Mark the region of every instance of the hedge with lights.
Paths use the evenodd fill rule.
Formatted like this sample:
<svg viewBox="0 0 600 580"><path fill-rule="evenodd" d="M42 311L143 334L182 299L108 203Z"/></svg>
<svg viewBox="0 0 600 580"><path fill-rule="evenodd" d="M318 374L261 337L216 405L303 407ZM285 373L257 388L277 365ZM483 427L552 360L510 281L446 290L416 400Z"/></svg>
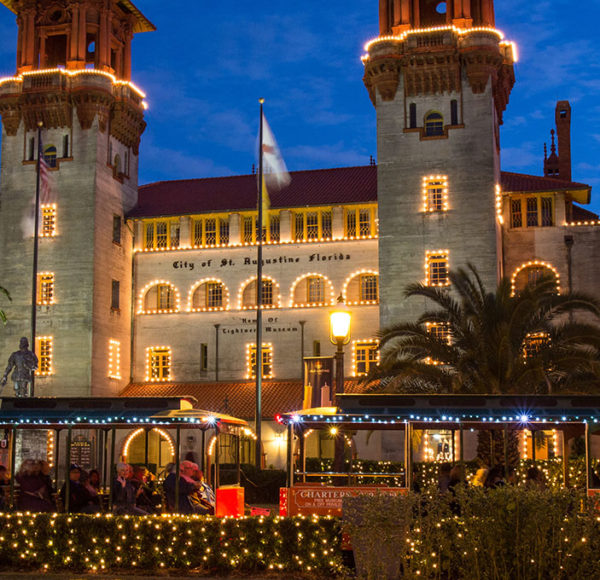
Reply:
<svg viewBox="0 0 600 580"><path fill-rule="evenodd" d="M237 519L196 516L133 516L0 513L0 564L7 569L72 570L104 571L121 569L198 571L208 573L253 572L268 570L290 573L307 573L314 576L334 574L341 569L340 533L338 520L326 517L254 517Z"/></svg>
<svg viewBox="0 0 600 580"><path fill-rule="evenodd" d="M533 491L511 486L493 490L468 488L453 494L412 494L408 496L362 496L344 499L344 521L353 545L358 574L369 578L440 579L451 578L455 580L488 579L535 580L543 579L564 580L578 578L600 578L600 512L595 504L576 492Z"/></svg>

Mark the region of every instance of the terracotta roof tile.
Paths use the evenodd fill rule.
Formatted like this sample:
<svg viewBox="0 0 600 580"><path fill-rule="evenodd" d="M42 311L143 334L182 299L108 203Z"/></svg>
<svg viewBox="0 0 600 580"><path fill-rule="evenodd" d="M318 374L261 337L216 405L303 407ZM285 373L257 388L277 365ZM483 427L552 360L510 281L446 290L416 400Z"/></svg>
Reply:
<svg viewBox="0 0 600 580"><path fill-rule="evenodd" d="M257 175L238 176L165 181L140 186L138 205L129 213L131 217L169 216L216 212L251 210L256 207L257 193ZM275 208L296 207L351 203L377 202L377 166L372 166L353 167L292 172L290 186L271 196L271 205ZM590 190L588 185L550 178L507 172L501 172L502 189L506 192L527 192L571 189Z"/></svg>
<svg viewBox="0 0 600 580"><path fill-rule="evenodd" d="M503 192L527 192L578 189L590 189L590 185L547 177L537 176L508 172L501 172L501 181Z"/></svg>
<svg viewBox="0 0 600 580"><path fill-rule="evenodd" d="M163 216L256 209L257 199L257 175L244 175L239 176L168 181L163 181L139 187L139 203L130 213L130 217ZM271 195L271 207L278 208L353 203L376 202L377 190L376 166L366 166L332 169L291 172L291 184L281 191Z"/></svg>
<svg viewBox="0 0 600 580"><path fill-rule="evenodd" d="M193 396L198 400L197 408L227 414L241 419L253 420L255 415L255 383L251 381L235 382L201 383L144 383L130 384L120 395L124 397L175 397ZM298 410L302 407L303 389L301 381L288 380L290 381L266 381L262 383L262 418L272 420L277 413L291 412ZM345 385L346 392L362 392L357 380L346 380Z"/></svg>

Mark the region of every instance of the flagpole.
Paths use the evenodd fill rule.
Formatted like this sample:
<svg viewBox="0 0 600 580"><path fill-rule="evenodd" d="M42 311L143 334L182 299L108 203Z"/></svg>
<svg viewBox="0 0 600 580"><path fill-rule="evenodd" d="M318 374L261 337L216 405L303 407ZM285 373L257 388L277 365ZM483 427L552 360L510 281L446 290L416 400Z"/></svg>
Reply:
<svg viewBox="0 0 600 580"><path fill-rule="evenodd" d="M36 184L35 206L34 229L33 264L32 275L32 287L31 310L31 334L30 349L35 355L36 345L37 305L37 285L38 263L39 231L40 199L40 167L42 152L42 146L41 139L43 122L38 122L38 135L37 133L38 142ZM31 387L29 395L33 398L35 387L35 371L31 376Z"/></svg>
<svg viewBox="0 0 600 580"><path fill-rule="evenodd" d="M256 232L257 240L257 264L256 295L257 313L256 318L255 383L256 400L255 419L256 449L255 465L259 471L262 467L262 427L261 423L262 417L262 336L262 257L263 243L262 239L263 223L263 129L263 109L264 99L259 99L260 107L259 142L258 192L257 199L258 212Z"/></svg>

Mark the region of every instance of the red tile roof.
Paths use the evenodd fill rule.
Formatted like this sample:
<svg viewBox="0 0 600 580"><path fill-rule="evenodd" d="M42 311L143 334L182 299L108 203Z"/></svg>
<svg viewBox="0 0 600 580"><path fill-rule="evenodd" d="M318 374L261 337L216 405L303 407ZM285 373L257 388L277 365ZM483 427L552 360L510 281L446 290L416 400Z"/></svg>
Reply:
<svg viewBox="0 0 600 580"><path fill-rule="evenodd" d="M128 214L132 217L171 216L215 212L224 212L256 209L257 199L257 175L245 175L241 176L165 181L140 186L138 205ZM271 206L277 208L377 202L377 166L371 166L341 168L292 172L290 186L271 196ZM584 184L543 177L506 172L501 173L502 190L506 192L543 192L559 190L585 190L589 199L590 187Z"/></svg>
<svg viewBox="0 0 600 580"><path fill-rule="evenodd" d="M244 381L242 382L193 383L149 383L131 384L121 393L121 397L179 397L192 396L197 399L197 408L230 415L239 418L253 420L255 415L255 381ZM302 408L303 390L301 381L288 380L290 381L266 381L262 383L262 415L264 419L273 419L277 413L292 412ZM346 380L345 385L346 392L361 392L362 388L356 380Z"/></svg>
<svg viewBox="0 0 600 580"><path fill-rule="evenodd" d="M591 189L589 185L547 177L537 176L507 172L501 172L501 179L502 188L504 192L545 192L561 190L587 190Z"/></svg>
<svg viewBox="0 0 600 580"><path fill-rule="evenodd" d="M138 205L128 214L134 217L182 215L198 213L235 211L256 209L257 200L257 175L245 175L241 176L165 181L140 186ZM276 208L295 207L351 203L375 202L377 198L377 166L330 169L292 172L290 185L279 192L271 194L271 207Z"/></svg>

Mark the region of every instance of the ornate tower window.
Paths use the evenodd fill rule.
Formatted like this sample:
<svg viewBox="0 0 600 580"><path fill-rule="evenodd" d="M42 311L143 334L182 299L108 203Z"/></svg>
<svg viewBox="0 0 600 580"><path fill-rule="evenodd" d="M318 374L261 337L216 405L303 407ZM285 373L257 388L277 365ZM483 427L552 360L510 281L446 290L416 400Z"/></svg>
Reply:
<svg viewBox="0 0 600 580"><path fill-rule="evenodd" d="M161 346L157 347L148 347L146 350L146 363L147 369L146 380L152 382L164 382L171 379L171 369L172 359L170 347Z"/></svg>
<svg viewBox="0 0 600 580"><path fill-rule="evenodd" d="M35 374L39 376L48 376L54 374L53 361L53 337L49 336L43 336L39 337L36 337L36 351L39 361L38 368Z"/></svg>
<svg viewBox="0 0 600 580"><path fill-rule="evenodd" d="M435 111L431 111L426 114L424 120L424 133L426 137L444 136L444 120L443 115L439 112Z"/></svg>
<svg viewBox="0 0 600 580"><path fill-rule="evenodd" d="M37 284L38 292L37 305L49 305L55 303L55 274L50 272L44 272L42 273L38 273L38 279Z"/></svg>
<svg viewBox="0 0 600 580"><path fill-rule="evenodd" d="M40 235L43 237L53 237L57 235L56 226L57 207L56 204L41 204L41 211L42 217L41 230Z"/></svg>
<svg viewBox="0 0 600 580"><path fill-rule="evenodd" d="M120 366L120 350L121 346L119 341L110 338L108 346L108 377L114 379L121 379Z"/></svg>
<svg viewBox="0 0 600 580"><path fill-rule="evenodd" d="M367 375L372 367L378 364L379 360L378 340L357 340L352 343L353 365L353 376L363 376Z"/></svg>
<svg viewBox="0 0 600 580"><path fill-rule="evenodd" d="M273 346L269 343L263 343L261 348L262 364L262 378L267 378L265 379L273 378ZM256 344L246 344L246 350L247 372L246 378L251 379L256 378Z"/></svg>
<svg viewBox="0 0 600 580"><path fill-rule="evenodd" d="M449 270L448 265L448 253L445 249L444 251L428 251L426 254L426 286L445 286L449 285L449 281L448 274Z"/></svg>
<svg viewBox="0 0 600 580"><path fill-rule="evenodd" d="M429 213L448 211L448 178L444 175L436 175L434 176L427 176L423 178L423 184L422 188L423 192L423 211Z"/></svg>

